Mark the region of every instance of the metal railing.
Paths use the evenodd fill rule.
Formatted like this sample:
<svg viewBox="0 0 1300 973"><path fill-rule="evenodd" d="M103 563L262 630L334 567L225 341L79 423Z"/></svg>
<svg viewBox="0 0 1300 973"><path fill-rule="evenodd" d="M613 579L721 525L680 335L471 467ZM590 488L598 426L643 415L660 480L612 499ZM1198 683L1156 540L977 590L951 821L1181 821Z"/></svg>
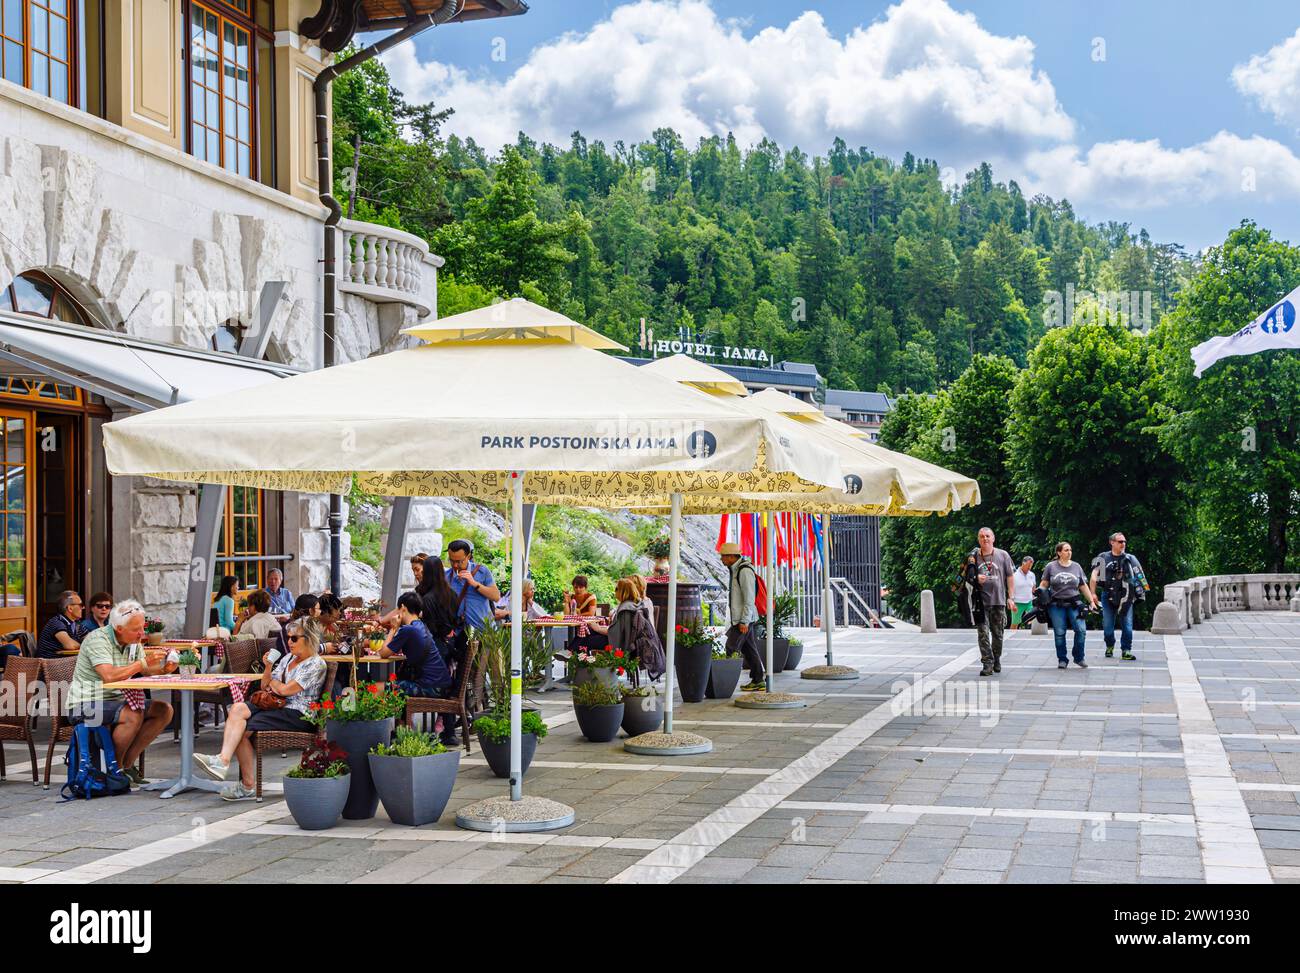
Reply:
<svg viewBox="0 0 1300 973"><path fill-rule="evenodd" d="M344 219L338 225L341 236L339 255L338 290L357 294L377 303L401 302L416 307L421 315L427 315L432 309L425 302L422 285L425 263L430 258L429 245L418 236L381 225Z"/></svg>
<svg viewBox="0 0 1300 973"><path fill-rule="evenodd" d="M861 595L846 578L832 576L830 580L833 592L839 594L842 600L842 624L846 627L850 625L850 609L858 615L861 620L860 624L871 627L871 608Z"/></svg>

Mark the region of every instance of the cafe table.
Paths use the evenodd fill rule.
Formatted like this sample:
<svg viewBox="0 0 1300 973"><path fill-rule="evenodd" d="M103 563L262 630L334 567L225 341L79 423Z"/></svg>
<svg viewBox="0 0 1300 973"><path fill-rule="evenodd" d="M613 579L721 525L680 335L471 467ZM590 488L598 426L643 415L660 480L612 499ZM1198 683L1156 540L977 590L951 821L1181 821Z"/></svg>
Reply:
<svg viewBox="0 0 1300 973"><path fill-rule="evenodd" d="M396 654L385 657L375 654L357 655L346 654L325 654L321 656L326 662L345 663L352 663L351 682L354 689L357 683L357 670L360 665L382 665L395 664L405 661L405 655Z"/></svg>
<svg viewBox="0 0 1300 973"><path fill-rule="evenodd" d="M104 688L132 693L149 690L177 692L180 697L180 768L178 777L143 785L142 790L159 791L161 799L168 799L188 790L220 792L225 783L194 776L193 760L195 732L193 693L197 691L208 691L260 680L260 674L227 674L201 673L191 676L168 674L136 677L128 680L105 683Z"/></svg>

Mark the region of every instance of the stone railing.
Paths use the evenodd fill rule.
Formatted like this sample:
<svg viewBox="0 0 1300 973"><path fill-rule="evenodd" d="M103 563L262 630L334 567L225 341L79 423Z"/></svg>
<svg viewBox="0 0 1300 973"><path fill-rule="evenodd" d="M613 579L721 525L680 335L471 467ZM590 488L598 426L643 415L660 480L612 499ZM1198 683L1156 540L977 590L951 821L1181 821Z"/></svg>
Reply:
<svg viewBox="0 0 1300 973"><path fill-rule="evenodd" d="M1234 575L1201 576L1165 585L1162 602L1157 606L1150 630L1155 634L1177 634L1221 612L1230 611L1300 611L1300 574L1244 574Z"/></svg>
<svg viewBox="0 0 1300 973"><path fill-rule="evenodd" d="M340 291L357 294L377 303L404 303L415 307L422 317L432 312L426 293L428 289L422 286L426 265L432 268L438 266L439 258L430 254L428 245L421 237L381 225L343 219L339 224L340 233L338 287Z"/></svg>

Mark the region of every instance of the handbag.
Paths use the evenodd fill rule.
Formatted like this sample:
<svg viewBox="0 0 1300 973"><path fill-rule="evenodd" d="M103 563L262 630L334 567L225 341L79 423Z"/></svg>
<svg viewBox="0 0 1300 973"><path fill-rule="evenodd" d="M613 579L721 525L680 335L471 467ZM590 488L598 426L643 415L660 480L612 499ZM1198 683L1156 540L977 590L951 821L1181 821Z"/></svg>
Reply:
<svg viewBox="0 0 1300 973"><path fill-rule="evenodd" d="M274 710L284 708L289 700L274 691L262 689L254 692L248 698L249 704L259 709L266 710Z"/></svg>

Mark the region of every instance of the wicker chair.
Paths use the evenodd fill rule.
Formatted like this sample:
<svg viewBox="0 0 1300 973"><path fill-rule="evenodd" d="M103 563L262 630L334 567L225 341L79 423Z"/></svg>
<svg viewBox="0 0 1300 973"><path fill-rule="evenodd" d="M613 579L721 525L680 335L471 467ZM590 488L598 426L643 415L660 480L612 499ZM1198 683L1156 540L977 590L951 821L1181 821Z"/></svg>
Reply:
<svg viewBox="0 0 1300 973"><path fill-rule="evenodd" d="M413 717L418 714L434 714L455 715L461 717L463 744L467 755L471 752L470 741L472 719L485 709L485 678L484 655L472 646L466 663L461 665L455 695L449 698L408 697L404 715L404 724L409 727L413 726Z"/></svg>
<svg viewBox="0 0 1300 973"><path fill-rule="evenodd" d="M37 692L40 675L40 660L18 656L9 659L0 679L0 688L16 702L16 712L11 715L0 715L0 780L6 779L6 769L3 742L7 740L23 741L28 745L33 785L38 785L38 765L32 731L31 705Z"/></svg>
<svg viewBox="0 0 1300 973"><path fill-rule="evenodd" d="M71 740L73 726L65 714L65 702L77 661L77 656L63 658L40 660L40 669L46 686L51 732L44 769L44 789L49 789L53 757L57 744ZM144 775L145 755L142 750L137 765L140 775Z"/></svg>
<svg viewBox="0 0 1300 973"><path fill-rule="evenodd" d="M223 642L223 662L222 673L239 674L253 672L252 666L265 650L260 647L265 642L274 643L274 640L253 640L243 639ZM229 707L233 704L233 698L229 689L223 687L216 690L197 691L193 693L195 708L204 703L212 704L220 714L220 718L214 725L214 729L227 716Z"/></svg>
<svg viewBox="0 0 1300 973"><path fill-rule="evenodd" d="M318 734L314 732L271 730L269 731L252 731L252 743L256 757L256 802L262 802L263 774L263 753L275 751L304 750L311 746ZM338 664L330 661L327 665L326 678L322 687L328 687L333 684ZM328 688L323 688L322 693L328 692Z"/></svg>

